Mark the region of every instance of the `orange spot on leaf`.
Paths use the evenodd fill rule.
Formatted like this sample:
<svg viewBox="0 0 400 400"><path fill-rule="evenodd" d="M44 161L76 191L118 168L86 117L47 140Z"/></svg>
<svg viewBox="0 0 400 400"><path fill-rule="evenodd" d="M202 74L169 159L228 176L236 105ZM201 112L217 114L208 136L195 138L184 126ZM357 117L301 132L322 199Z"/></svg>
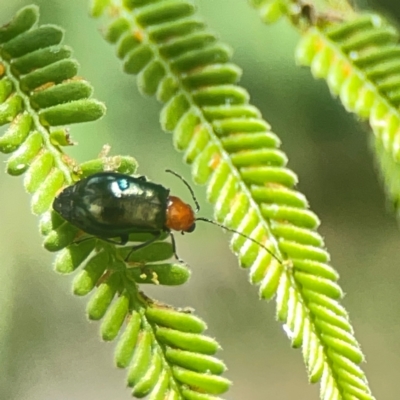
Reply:
<svg viewBox="0 0 400 400"><path fill-rule="evenodd" d="M209 165L211 169L215 170L219 165L221 161L221 155L218 153L214 153L214 154L211 159Z"/></svg>
<svg viewBox="0 0 400 400"><path fill-rule="evenodd" d="M342 72L345 76L349 76L351 74L352 70L352 68L350 64L346 63L344 63L342 67Z"/></svg>
<svg viewBox="0 0 400 400"><path fill-rule="evenodd" d="M34 92L37 92L45 90L56 85L55 84L54 82L48 82L34 89Z"/></svg>
<svg viewBox="0 0 400 400"><path fill-rule="evenodd" d="M142 42L144 38L144 34L142 30L138 29L135 29L133 33L133 37L140 42Z"/></svg>

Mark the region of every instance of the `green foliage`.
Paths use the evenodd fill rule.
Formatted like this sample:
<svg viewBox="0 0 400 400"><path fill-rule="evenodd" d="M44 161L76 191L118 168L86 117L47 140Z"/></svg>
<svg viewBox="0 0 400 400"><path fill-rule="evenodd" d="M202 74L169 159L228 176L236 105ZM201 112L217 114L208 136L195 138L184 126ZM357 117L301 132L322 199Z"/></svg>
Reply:
<svg viewBox="0 0 400 400"><path fill-rule="evenodd" d="M190 272L185 264L165 262L173 255L172 244L164 242L157 242L128 256L130 248L118 248L95 238L80 240L81 232L52 211L52 202L61 188L79 178L101 171L110 169L129 174L136 172L137 163L132 157L103 157L78 165L63 153L61 146L72 144L64 125L74 123L96 120L105 113L104 104L90 98L93 91L89 83L77 77L78 63L70 58L71 50L61 44L63 32L57 25L37 26L38 7L30 6L19 11L11 23L0 29L1 72L0 89L0 125L10 124L0 139L0 150L11 155L7 163L7 171L12 175L25 174L24 184L28 193L32 194L32 211L40 216L40 230L45 237L43 246L50 251L58 251L54 269L61 274L71 274L81 267L73 282L73 292L80 297L92 293L87 306L88 317L93 320L102 320L100 331L104 341L113 341L120 334L115 357L117 366L128 370L128 383L134 396L141 397L149 395L149 399L179 398L214 399L229 388L231 382L220 376L226 369L223 363L213 356L220 347L214 340L204 335L205 324L187 310L175 310L151 300L138 291L138 283L170 285L181 285L189 279ZM147 242L149 235L137 234L130 237L133 242Z"/></svg>
<svg viewBox="0 0 400 400"><path fill-rule="evenodd" d="M399 111L400 99L400 48L398 44L399 32L379 15L371 14L364 14L348 21L330 26L324 29L312 28L304 37L297 50L297 58L299 63L309 65L314 76L326 80L332 93L338 96L347 110L353 112L361 118L368 120L376 138L375 152L388 195L397 210L400 192L396 183L398 176L395 172L400 162L400 115Z"/></svg>
<svg viewBox="0 0 400 400"><path fill-rule="evenodd" d="M286 167L287 157L279 148L280 140L254 106L250 105L248 93L237 85L241 72L239 68L230 62L231 50L216 37L196 14L193 3L186 0L127 0L122 2L112 1L101 9L110 16L104 38L116 46L117 56L122 60L124 72L137 75L138 88L143 94L154 95L165 104L161 112L161 123L164 130L172 132L175 147L184 152L184 160L192 166L193 179L200 184L207 184L208 200L215 205L215 216L218 221L265 244L270 251L266 251L256 244L238 235L233 236L232 247L242 267L249 269L250 281L259 286L260 298L270 299L276 296L277 306L277 317L283 324L293 347L302 347L310 382L321 382L321 399L373 399L365 375L358 365L363 361L363 355L355 338L346 312L339 302L343 294L337 283L338 275L329 264L329 256L317 231L319 219L308 207L306 198L295 189L298 177ZM100 2L94 2L93 15L99 16Z"/></svg>
<svg viewBox="0 0 400 400"><path fill-rule="evenodd" d="M287 157L280 149L280 140L255 107L249 104L249 94L237 84L242 71L231 62L231 49L220 41L197 15L193 2L185 0L92 0L92 14L97 17L107 13L109 19L104 37L115 45L125 73L136 74L139 90L145 95L155 95L164 105L160 115L163 129L173 133L174 146L184 153L184 160L191 165L194 181L207 185L208 200L215 205L215 216L218 221L264 244L268 250L239 235L234 235L231 245L243 268L248 269L251 283L259 286L260 297L268 300L276 297L277 313L294 348L301 347L310 382L321 382L321 399L373 399L366 378L359 365L364 360L346 311L340 303L343 294L322 238L317 231L319 219L309 208L306 198L296 190L297 176L286 167ZM71 56L71 48L62 45L63 30L53 25L38 26L38 8L31 6L21 10L9 24L0 29L0 123L5 132L0 139L0 152L11 153L7 163L7 172L12 175L24 174L24 187L32 196L32 211L40 216L40 228L46 250L57 252L55 270L62 274L76 273L72 291L79 296L91 295L86 311L90 320L101 320L101 338L106 341L117 341L115 364L127 370L127 381L135 398L215 400L228 389L231 382L220 376L227 368L215 355L220 345L205 334L206 324L187 310L177 310L149 299L138 288L138 284L181 285L189 279L190 273L186 265L165 261L173 255L171 243L159 241L130 254L130 248L118 248L95 238L80 238L83 233L50 210L53 200L62 187L98 171L113 170L133 174L138 166L132 157L101 157L78 166L63 153L62 146L73 145L64 125L98 119L105 113L104 105L91 98L93 90L90 84L77 76L78 64ZM377 15L337 15L318 11L301 0L251 0L265 22L273 22L285 15L305 33L297 51L297 62L310 66L314 76L325 79L334 95L339 97L346 109L369 121L374 131L373 146L391 202L397 210L400 197L398 178L400 155L399 145L400 65L397 30ZM144 235L130 235L131 242L145 242L149 237Z"/></svg>
<svg viewBox="0 0 400 400"><path fill-rule="evenodd" d="M72 182L67 163L62 161L57 147L51 144L49 138L54 126L96 120L104 114L105 108L101 103L90 98L91 88L87 82L76 80L77 62L70 58L71 53L70 49L60 44L63 37L63 31L58 27L50 25L37 27L38 11L36 7L32 6L23 9L17 14L11 23L0 29L1 56L0 105L0 124L9 126L0 140L0 150L6 153L13 153L7 163L7 171L12 175L19 175L26 172L25 183L26 190L34 195L33 207L34 213L41 214L50 208L52 198L65 182ZM63 137L67 135L64 129Z"/></svg>

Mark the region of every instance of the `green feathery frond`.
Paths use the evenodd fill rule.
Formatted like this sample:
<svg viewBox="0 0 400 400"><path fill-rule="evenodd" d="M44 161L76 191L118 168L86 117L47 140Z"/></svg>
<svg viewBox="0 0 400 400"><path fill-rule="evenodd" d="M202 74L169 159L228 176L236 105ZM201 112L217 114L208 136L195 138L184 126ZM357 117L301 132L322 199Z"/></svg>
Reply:
<svg viewBox="0 0 400 400"><path fill-rule="evenodd" d="M141 266L143 258L136 268L127 269L124 262L111 261L106 251L101 251L89 260L83 270L76 276L73 286L75 294L86 295L97 286L87 306L87 313L91 320L102 320L100 331L102 339L106 341L113 341L122 330L115 353L115 362L118 368L127 368L127 385L132 388L132 395L139 398L149 395L148 399L203 399L218 400L213 396L226 392L231 384L228 380L220 376L226 369L225 365L213 355L219 350L218 342L202 333L207 328L203 321L191 314L190 310L176 310L165 305L154 302L138 291L137 282L160 284L181 284L188 278L187 271L179 264L173 266L167 265ZM169 258L166 253L172 254L166 243L153 244L152 252L159 258ZM86 247L85 251L91 248L87 243L81 243L81 247ZM150 276L148 282L145 282L147 272ZM151 261L147 254L145 262Z"/></svg>
<svg viewBox="0 0 400 400"><path fill-rule="evenodd" d="M12 175L19 175L26 172L25 179L25 189L33 195L32 207L34 214L42 214L49 210L55 194L64 184L72 182L69 164L63 160L60 153L60 145L69 144L68 134L58 126L75 123L96 120L104 114L105 108L103 104L91 98L92 88L89 83L76 77L78 66L77 60L71 59L71 48L61 45L64 33L62 29L53 25L37 26L38 10L34 5L22 9L9 24L0 29L0 125L6 127L5 133L0 139L0 152L12 153L7 163L7 171Z"/></svg>
<svg viewBox="0 0 400 400"><path fill-rule="evenodd" d="M55 271L68 275L83 266L74 279L73 292L80 297L93 292L87 307L88 317L93 320L102 320L101 335L105 341L114 340L122 329L115 355L117 367L128 369L127 380L134 396L152 399L190 399L219 400L216 396L228 390L231 382L220 376L227 368L214 355L219 348L218 342L202 334L207 326L187 310L176 310L153 301L138 291L138 284L177 285L185 283L191 275L186 265L167 262L173 255L172 244L164 242L156 242L129 255L131 248L118 248L95 238L75 242L81 234L78 228L65 221L51 209L55 195L64 185L97 172L110 169L129 174L135 173L137 162L131 157L103 157L78 165L63 153L61 146L72 144L66 131L61 125L98 119L105 113L104 104L90 98L93 90L89 83L76 76L78 63L70 58L71 49L61 45L63 32L59 27L51 25L37 26L39 12L36 6L22 8L9 24L0 29L1 74L0 87L0 125L10 124L0 140L0 151L12 154L7 163L7 171L13 175L25 174L25 189L33 195L32 208L34 213L40 215L40 231L45 236L44 247L50 251L59 251L55 261ZM132 242L146 242L150 236L136 234L129 237Z"/></svg>
<svg viewBox="0 0 400 400"><path fill-rule="evenodd" d="M366 378L359 365L363 359L346 311L338 302L344 294L337 283L338 274L329 264L329 255L317 230L319 219L308 207L306 198L295 189L298 177L286 166L288 157L279 149L280 141L255 107L249 104L249 94L237 84L242 70L230 62L231 49L219 41L196 14L193 2L186 0L136 0L114 1L94 0L92 9L93 15L107 14L111 20L105 30L105 38L116 46L117 56L122 60L124 71L130 74L137 74L138 87L143 94L156 95L158 100L165 104L161 113L162 129L173 133L175 147L184 152L184 160L191 165L194 180L200 184L207 184L208 200L215 205L215 216L218 221L265 244L271 252L238 235L233 236L232 247L243 267L249 269L251 283L259 285L260 298L269 299L276 296L278 319L283 322L293 347L302 347L310 382L321 382L321 399L373 399Z"/></svg>
<svg viewBox="0 0 400 400"><path fill-rule="evenodd" d="M298 0L251 0L252 5L257 9L264 22L270 23L285 15L304 35L295 55L299 64L310 66L314 76L326 80L332 93L339 97L345 108L363 119L368 119L375 136L372 147L389 202L397 212L400 193L397 182L400 178L400 117L398 109L400 102L400 60L399 31L378 14L356 14L346 0L337 3L332 10L333 3L328 5L327 11L317 11L312 4Z"/></svg>
<svg viewBox="0 0 400 400"><path fill-rule="evenodd" d="M380 16L372 14L358 16L354 19L322 29L312 28L304 37L297 49L297 59L299 63L310 66L313 75L326 80L332 93L338 96L347 110L353 112L361 118L368 120L376 138L375 154L378 159L378 166L383 168L381 172L389 196L396 205L400 193L395 182L400 176L395 172L399 170L400 158L400 56L399 35L398 31Z"/></svg>

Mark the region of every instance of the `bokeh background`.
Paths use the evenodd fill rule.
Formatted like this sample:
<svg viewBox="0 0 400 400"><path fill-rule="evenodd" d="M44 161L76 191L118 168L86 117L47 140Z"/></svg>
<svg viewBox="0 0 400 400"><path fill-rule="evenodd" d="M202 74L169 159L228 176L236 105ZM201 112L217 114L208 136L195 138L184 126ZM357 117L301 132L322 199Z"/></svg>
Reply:
<svg viewBox="0 0 400 400"><path fill-rule="evenodd" d="M308 70L296 67L292 56L299 35L284 21L271 27L262 25L256 12L243 0L198 0L200 11L214 30L235 49L234 61L245 70L241 84L249 90L252 100L280 137L290 160L289 166L299 175L301 191L308 197L312 208L322 219L321 232L332 255L332 262L341 275L341 284L346 294L344 301L367 359L364 367L377 400L400 399L400 233L398 224L389 212L369 148L369 131L344 111L338 101L332 98L324 82L313 80ZM125 372L113 367L113 344L100 343L97 323L88 323L85 316L85 299L73 297L70 291L72 277L62 277L52 271L53 255L42 249L37 218L30 213L29 198L22 188L22 180L0 173L0 246L0 400L109 400L129 399L130 395L124 384ZM177 306L191 306L208 323L210 335L217 338L224 350L220 355L230 369L226 374L235 384L225 398L259 400L318 399L318 386L308 385L300 350L291 349L280 324L274 320L275 304L258 301L256 289L247 283L247 273L239 268L228 247L228 236L215 227L200 224L195 234L178 237L179 254L191 265L193 273L189 283L179 288L145 288L151 296ZM181 163L181 155L173 149L170 135L161 132L158 121L160 107L153 98L144 98L138 94L133 77L124 75L112 48L99 36L99 22L89 19L86 0L44 0L35 2L41 7L41 23L57 23L66 29L66 44L71 45L81 66L80 74L94 84L95 97L107 103L107 116L100 121L73 127L71 133L80 146L67 150L80 161L96 157L105 143L112 145L112 154L133 154L141 164L139 172L171 188L173 192L187 199L188 194L181 183L163 172L165 168L171 168L189 178L189 168ZM378 3L364 1L360 5L367 8L378 8L393 19L400 18L400 3L396 0L382 0ZM7 22L19 7L30 3L24 0L0 0L1 24ZM194 187L202 206L202 215L211 217L212 209L206 202L203 187Z"/></svg>

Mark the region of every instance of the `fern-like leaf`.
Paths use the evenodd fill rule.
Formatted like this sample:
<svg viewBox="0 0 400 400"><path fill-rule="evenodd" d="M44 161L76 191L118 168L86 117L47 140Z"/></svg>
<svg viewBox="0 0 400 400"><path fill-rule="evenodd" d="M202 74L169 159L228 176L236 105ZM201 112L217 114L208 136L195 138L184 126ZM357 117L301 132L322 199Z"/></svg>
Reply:
<svg viewBox="0 0 400 400"><path fill-rule="evenodd" d="M375 147L377 158L383 160L377 164L383 166L388 166L386 160L392 164L394 168L383 168L382 173L390 197L396 204L399 193L393 178L398 180L399 176L392 175L400 162L400 57L399 34L396 29L381 17L377 15L365 14L346 22L321 29L312 28L304 37L297 50L297 59L301 64L309 65L315 77L326 79L332 93L339 96L346 109L368 120L379 144Z"/></svg>
<svg viewBox="0 0 400 400"><path fill-rule="evenodd" d="M221 43L196 15L193 3L186 0L144 0L108 1L106 6L102 0L93 2L93 14L98 15L110 7L111 20L105 35L106 39L115 44L125 72L138 75L138 86L142 93L155 95L165 105L161 113L161 123L164 129L173 132L174 145L184 153L184 160L191 165L194 179L198 184L207 184L208 199L215 205L215 216L217 220L265 244L281 263L258 245L238 235L233 236L232 247L239 259L242 267L249 269L251 283L259 285L260 296L265 299L277 298L277 318L283 322L293 347L301 346L311 382L321 381L321 399L372 399L365 376L358 364L364 359L356 340L346 312L339 302L342 292L337 283L338 275L329 264L329 255L317 230L319 219L308 207L306 198L294 188L298 177L286 167L287 157L279 148L280 141L254 106L250 105L248 93L236 84L241 74L240 68L230 62L231 50Z"/></svg>
<svg viewBox="0 0 400 400"><path fill-rule="evenodd" d="M214 396L225 392L231 384L227 379L220 376L226 369L225 365L213 356L219 348L218 342L202 334L207 326L189 311L175 309L153 301L138 291L137 283L146 283L170 285L178 285L184 283L189 277L189 270L181 264L156 264L160 261L172 256L172 246L167 243L153 243L146 252L134 252L130 262L136 264L134 268L127 269L123 258L113 258L105 247L93 255L94 241L84 241L72 248L68 247L58 254L55 268L62 273L72 273L82 262L85 266L76 276L73 283L73 290L76 295L83 296L93 293L87 305L87 313L90 320L102 320L100 331L102 339L106 341L114 341L119 335L115 356L116 367L127 369L127 385L132 388L132 395L140 398L146 396L151 399L177 398L218 400ZM130 249L122 249L122 256Z"/></svg>
<svg viewBox="0 0 400 400"><path fill-rule="evenodd" d="M218 395L228 390L230 383L227 379L220 376L226 369L225 365L213 356L219 348L218 342L202 334L207 325L188 311L173 309L165 305L154 302L137 290L137 282L158 284L180 284L187 280L188 272L181 264L171 265L150 265L128 269L122 261L111 260L108 251L100 251L89 259L81 272L76 275L73 286L76 295L86 295L93 292L87 306L87 313L91 320L102 320L100 331L104 341L112 341L120 334L115 354L115 362L118 368L127 368L127 385L132 388L132 395L140 398L148 395L150 399L177 398L218 400L214 395ZM157 258L164 259L172 254L171 246L166 243L156 243L151 246L153 253ZM82 259L93 250L93 244L82 242L79 246ZM65 267L67 255L63 254L64 260L58 262ZM75 265L70 259L71 268L68 272L74 269ZM145 261L151 262L147 253Z"/></svg>
<svg viewBox="0 0 400 400"><path fill-rule="evenodd" d="M52 132L58 132L56 137L68 144L66 132L55 128L61 125L96 120L104 114L105 108L101 103L90 98L93 89L87 82L76 78L78 63L70 58L71 50L66 46L60 45L64 34L61 28L51 25L37 26L38 10L34 5L23 9L17 14L11 23L0 29L1 70L0 91L0 125L10 125L0 140L0 151L12 154L7 163L7 171L12 175L19 175L26 172L25 187L34 197L32 207L35 213L41 214L48 210L55 193L65 183L71 181L71 174L66 163L61 161L57 145L53 143Z"/></svg>
<svg viewBox="0 0 400 400"><path fill-rule="evenodd" d="M95 238L75 242L82 233L50 209L56 194L61 188L77 179L106 169L131 174L137 169L136 161L130 157L103 157L77 165L63 153L60 146L72 144L66 130L59 125L95 120L104 114L104 105L90 98L93 89L88 82L76 77L78 63L70 58L71 50L60 43L64 34L60 28L52 25L37 26L38 7L26 7L17 14L11 23L0 29L1 72L0 89L0 125L10 125L0 140L0 151L12 154L7 163L7 171L13 175L25 174L25 189L33 195L32 210L41 216L40 225L41 233L45 236L44 247L50 251L59 251L55 263L56 272L69 275L81 267L73 282L73 290L76 295L82 296L93 293L87 307L88 317L93 320L102 320L101 331L102 338L107 341L114 340L122 329L115 357L117 367L128 369L128 382L134 396L141 397L148 395L150 399L194 399L217 400L219 395L229 389L230 381L220 376L226 368L214 355L220 346L214 340L204 335L205 324L186 310L175 310L154 302L138 291L138 284L179 285L189 280L190 272L184 264L167 262L173 255L172 244L164 242L157 242L131 254L130 248L118 248ZM130 237L130 241L143 242L149 240L149 235L137 234Z"/></svg>

